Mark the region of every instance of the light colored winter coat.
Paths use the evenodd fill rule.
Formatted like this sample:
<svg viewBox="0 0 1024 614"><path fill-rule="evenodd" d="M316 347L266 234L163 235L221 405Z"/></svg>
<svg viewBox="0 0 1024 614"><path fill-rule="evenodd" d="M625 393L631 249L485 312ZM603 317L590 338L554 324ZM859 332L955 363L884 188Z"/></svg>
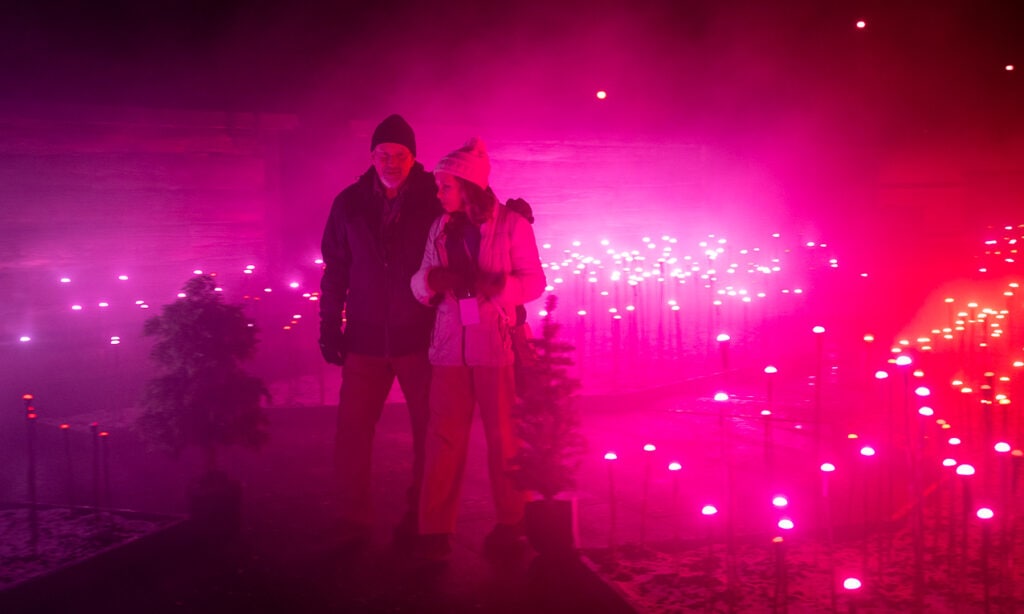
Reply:
<svg viewBox="0 0 1024 614"><path fill-rule="evenodd" d="M479 269L483 272L507 274L505 284L500 294L489 299L477 296L480 316L480 323L463 326L458 302L453 293L447 291L438 305L429 352L430 363L435 365L498 366L511 365L514 360L511 346L510 327L515 324L515 306L539 298L545 290L546 282L532 226L525 218L499 204L495 209L495 216L481 226ZM429 231L420 268L413 276L410 283L414 296L425 304L433 304L436 296L427 285L427 275L431 268L448 265L444 229L451 216L444 214L434 222Z"/></svg>

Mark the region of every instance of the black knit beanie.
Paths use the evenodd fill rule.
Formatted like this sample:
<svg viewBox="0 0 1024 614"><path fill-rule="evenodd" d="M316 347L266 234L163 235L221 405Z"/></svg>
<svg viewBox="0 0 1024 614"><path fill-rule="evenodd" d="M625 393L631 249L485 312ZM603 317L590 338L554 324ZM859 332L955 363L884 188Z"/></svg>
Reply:
<svg viewBox="0 0 1024 614"><path fill-rule="evenodd" d="M414 158L416 155L416 147L415 138L413 130L406 120L397 114L392 114L381 122L374 131L371 142L371 151L375 149L378 144L385 143L393 143L403 145L409 149Z"/></svg>

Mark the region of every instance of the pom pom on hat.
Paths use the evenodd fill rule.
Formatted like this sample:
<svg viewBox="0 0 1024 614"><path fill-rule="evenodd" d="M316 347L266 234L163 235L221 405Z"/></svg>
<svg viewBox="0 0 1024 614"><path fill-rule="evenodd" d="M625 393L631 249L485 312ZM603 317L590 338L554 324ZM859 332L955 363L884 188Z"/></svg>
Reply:
<svg viewBox="0 0 1024 614"><path fill-rule="evenodd" d="M392 114L381 122L374 131L372 136L370 148L372 152L380 143L393 143L402 145L408 148L414 158L416 155L416 144L413 130L403 117L397 114Z"/></svg>
<svg viewBox="0 0 1024 614"><path fill-rule="evenodd" d="M489 183L490 161L484 142L475 136L467 141L465 145L449 154L440 160L433 172L446 172L471 182L483 189L487 188Z"/></svg>

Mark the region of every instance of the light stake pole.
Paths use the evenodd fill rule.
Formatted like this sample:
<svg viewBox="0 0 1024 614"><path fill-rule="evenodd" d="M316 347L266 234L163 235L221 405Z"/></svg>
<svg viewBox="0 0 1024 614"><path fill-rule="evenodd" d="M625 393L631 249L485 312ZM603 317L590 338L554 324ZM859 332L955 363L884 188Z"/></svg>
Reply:
<svg viewBox="0 0 1024 614"><path fill-rule="evenodd" d="M826 552L829 568L830 603L832 612L836 612L837 598L835 580L834 551L834 537L831 507L829 496L829 477L836 469L835 465L829 462L821 464L820 468L822 475L822 500L821 505L824 511L824 523L826 531Z"/></svg>
<svg viewBox="0 0 1024 614"><path fill-rule="evenodd" d="M71 447L70 430L70 424L64 423L59 426L63 434L63 439L65 458L66 486L67 501L69 506L75 506L74 485L73 460Z"/></svg>
<svg viewBox="0 0 1024 614"><path fill-rule="evenodd" d="M34 556L38 554L39 526L37 504L36 463L36 426L37 414L34 404L34 396L30 394L24 394L22 397L25 407L27 434L27 451L28 455L27 484L29 503L30 544Z"/></svg>
<svg viewBox="0 0 1024 614"><path fill-rule="evenodd" d="M672 476L672 512L675 519L673 523L674 530L673 535L674 541L678 542L680 539L680 528L679 526L682 521L682 511L680 506L679 497L680 487L679 480L679 476L681 468L681 464L677 462L672 462L667 466Z"/></svg>
<svg viewBox="0 0 1024 614"><path fill-rule="evenodd" d="M713 569L714 571L714 552L713 548L714 542L714 518L718 511L714 505L704 505L701 511L702 515L706 518L707 561L705 567L705 581L707 590L706 611L710 613L713 609L714 599Z"/></svg>
<svg viewBox="0 0 1024 614"><path fill-rule="evenodd" d="M764 419L764 446L765 459L768 475L768 483L770 487L775 487L775 456L773 436L774 390L774 377L777 373L777 368L769 365L764 368L764 372L766 376L767 394L767 408L761 412Z"/></svg>
<svg viewBox="0 0 1024 614"><path fill-rule="evenodd" d="M815 336L816 342L816 360L815 393L814 401L815 411L815 461L821 461L821 444L823 436L822 411L822 400L824 348L823 337L825 332L825 328L821 326L816 326L811 329Z"/></svg>
<svg viewBox="0 0 1024 614"><path fill-rule="evenodd" d="M618 458L616 452L607 452L604 456L608 466L609 517L609 540L608 544L610 556L612 560L616 560L616 533L617 529L615 484L614 473L614 466Z"/></svg>
<svg viewBox="0 0 1024 614"><path fill-rule="evenodd" d="M640 545L641 549L645 547L646 541L646 528L648 509L649 486L651 477L652 465L652 457L657 447L649 443L643 446L645 462L644 463L644 473L642 487L641 514L640 525Z"/></svg>
<svg viewBox="0 0 1024 614"><path fill-rule="evenodd" d="M969 464L964 463L957 466L955 470L957 475L963 477L962 484L962 512L960 518L961 530L959 563L958 568L963 569L967 562L968 540L968 528L973 502L970 483L970 479L975 473L975 468Z"/></svg>
<svg viewBox="0 0 1024 614"><path fill-rule="evenodd" d="M848 577L843 580L842 585L846 592L848 604L848 612L851 614L856 614L856 598L862 586L861 582L858 578L852 577ZM833 580L833 586L835 584Z"/></svg>
<svg viewBox="0 0 1024 614"><path fill-rule="evenodd" d="M990 576L989 561L991 545L990 522L994 515L993 511L990 508L984 507L977 510L976 514L977 518L981 520L982 527L982 538L980 558L981 558L980 564L982 573L984 601L984 613L990 612L991 603Z"/></svg>

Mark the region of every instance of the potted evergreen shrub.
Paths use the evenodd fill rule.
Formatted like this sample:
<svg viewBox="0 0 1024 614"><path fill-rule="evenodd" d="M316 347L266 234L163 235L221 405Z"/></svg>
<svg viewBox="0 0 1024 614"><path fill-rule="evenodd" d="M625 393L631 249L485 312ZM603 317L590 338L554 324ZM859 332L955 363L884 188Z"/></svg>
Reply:
<svg viewBox="0 0 1024 614"><path fill-rule="evenodd" d="M516 409L521 447L511 462L510 476L517 487L540 497L526 503L525 528L528 540L539 554L556 556L575 554L575 500L558 498L561 493L573 489L582 454L585 449L585 440L580 431L580 421L574 397L580 382L568 374L568 369L574 364L569 354L575 349L571 344L557 339L560 326L552 319L558 298L548 296L540 337L529 340L535 352L535 359L517 368L522 369L520 401Z"/></svg>
<svg viewBox="0 0 1024 614"><path fill-rule="evenodd" d="M189 485L188 500L191 518L199 531L211 535L231 536L237 533L241 523L241 484L221 471L217 454L223 446L240 445L257 448L267 440L267 418L260 401L270 396L261 379L247 374L240 364L254 355L257 343L256 328L245 316L242 307L224 302L212 276L202 275L191 279L184 285L181 298L163 307L161 314L148 319L144 325L144 335L157 338L150 355L159 367L159 375L146 383L141 402L142 411L135 426L149 444L178 456L188 447L198 448L202 462L201 474Z"/></svg>

